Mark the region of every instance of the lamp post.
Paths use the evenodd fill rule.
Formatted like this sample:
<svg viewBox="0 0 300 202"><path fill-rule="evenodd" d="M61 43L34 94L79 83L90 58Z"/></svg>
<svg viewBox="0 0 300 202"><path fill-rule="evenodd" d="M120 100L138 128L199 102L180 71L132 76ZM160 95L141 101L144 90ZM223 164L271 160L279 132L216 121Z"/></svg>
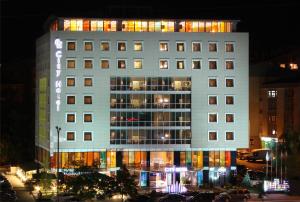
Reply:
<svg viewBox="0 0 300 202"><path fill-rule="evenodd" d="M267 151L266 155L265 159L266 157L266 166L267 164L266 169L266 178L268 181L268 164L269 158L269 154Z"/></svg>
<svg viewBox="0 0 300 202"><path fill-rule="evenodd" d="M59 197L58 195L59 191L58 186L59 188L59 136L61 129L60 127L56 126L57 136L57 201L59 202Z"/></svg>

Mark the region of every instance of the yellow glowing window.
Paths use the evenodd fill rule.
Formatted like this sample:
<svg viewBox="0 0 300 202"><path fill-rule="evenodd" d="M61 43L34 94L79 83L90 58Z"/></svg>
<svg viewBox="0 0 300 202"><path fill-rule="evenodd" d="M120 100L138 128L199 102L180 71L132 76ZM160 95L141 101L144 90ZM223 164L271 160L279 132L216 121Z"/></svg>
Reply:
<svg viewBox="0 0 300 202"><path fill-rule="evenodd" d="M212 30L212 26L211 22L206 22L205 25L205 32L211 32Z"/></svg>
<svg viewBox="0 0 300 202"><path fill-rule="evenodd" d="M76 31L82 31L83 29L83 20L76 20Z"/></svg>
<svg viewBox="0 0 300 202"><path fill-rule="evenodd" d="M135 21L135 31L137 32L141 32L142 30L142 26L141 21Z"/></svg>
<svg viewBox="0 0 300 202"><path fill-rule="evenodd" d="M97 21L91 21L91 31L97 31Z"/></svg>
<svg viewBox="0 0 300 202"><path fill-rule="evenodd" d="M154 21L149 21L148 28L149 32L154 32L154 25L155 25Z"/></svg>
<svg viewBox="0 0 300 202"><path fill-rule="evenodd" d="M97 30L99 31L103 31L103 21L97 21Z"/></svg>
<svg viewBox="0 0 300 202"><path fill-rule="evenodd" d="M184 22L180 22L179 25L179 32L185 32L185 22L183 21Z"/></svg>
<svg viewBox="0 0 300 202"><path fill-rule="evenodd" d="M147 21L143 21L142 23L141 21L142 30L143 32L147 32L148 30L148 25Z"/></svg>
<svg viewBox="0 0 300 202"><path fill-rule="evenodd" d="M160 22L162 23L161 28L162 28L162 32L167 32L168 30L168 22L164 21Z"/></svg>
<svg viewBox="0 0 300 202"><path fill-rule="evenodd" d="M214 32L218 32L218 23L216 22L212 22L212 30L210 31Z"/></svg>
<svg viewBox="0 0 300 202"><path fill-rule="evenodd" d="M192 32L198 32L198 22L194 21L192 23Z"/></svg>
<svg viewBox="0 0 300 202"><path fill-rule="evenodd" d="M161 32L161 22L160 21L156 21L155 24L155 32Z"/></svg>
<svg viewBox="0 0 300 202"><path fill-rule="evenodd" d="M64 31L70 31L70 20L64 20Z"/></svg>
<svg viewBox="0 0 300 202"><path fill-rule="evenodd" d="M135 59L134 62L134 68L137 69L142 69L142 59Z"/></svg>
<svg viewBox="0 0 300 202"><path fill-rule="evenodd" d="M186 32L192 32L192 22L188 21L186 23Z"/></svg>
<svg viewBox="0 0 300 202"><path fill-rule="evenodd" d="M104 21L104 31L106 32L110 32L111 30L111 21Z"/></svg>
<svg viewBox="0 0 300 202"><path fill-rule="evenodd" d="M169 32L174 32L174 22L173 21L169 21L168 24L168 28Z"/></svg>
<svg viewBox="0 0 300 202"><path fill-rule="evenodd" d="M71 31L76 31L76 20L71 20L70 32Z"/></svg>
<svg viewBox="0 0 300 202"><path fill-rule="evenodd" d="M134 21L128 21L128 31L130 32L134 32Z"/></svg>
<svg viewBox="0 0 300 202"><path fill-rule="evenodd" d="M219 28L219 32L225 32L225 23L223 22L218 22Z"/></svg>
<svg viewBox="0 0 300 202"><path fill-rule="evenodd" d="M199 32L205 32L205 23L201 21L199 23Z"/></svg>
<svg viewBox="0 0 300 202"><path fill-rule="evenodd" d="M122 21L122 31L126 31L124 32L128 31L128 22L126 21Z"/></svg>
<svg viewBox="0 0 300 202"><path fill-rule="evenodd" d="M142 42L134 42L134 51L142 51L143 49Z"/></svg>
<svg viewBox="0 0 300 202"><path fill-rule="evenodd" d="M117 32L117 22L115 21L111 21L111 31L115 32L116 30Z"/></svg>

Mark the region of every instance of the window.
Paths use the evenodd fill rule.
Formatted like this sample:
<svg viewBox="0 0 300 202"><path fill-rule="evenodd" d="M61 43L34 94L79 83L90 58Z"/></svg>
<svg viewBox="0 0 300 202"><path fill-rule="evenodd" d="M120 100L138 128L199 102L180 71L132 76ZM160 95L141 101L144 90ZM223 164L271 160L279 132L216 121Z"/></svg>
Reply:
<svg viewBox="0 0 300 202"><path fill-rule="evenodd" d="M66 134L67 138L67 141L74 141L75 139L75 132L73 132L67 131L67 136Z"/></svg>
<svg viewBox="0 0 300 202"><path fill-rule="evenodd" d="M126 42L117 42L117 45L118 51L126 51Z"/></svg>
<svg viewBox="0 0 300 202"><path fill-rule="evenodd" d="M117 61L118 69L125 69L126 67L126 60L122 59L118 59Z"/></svg>
<svg viewBox="0 0 300 202"><path fill-rule="evenodd" d="M67 104L75 104L75 96L67 96Z"/></svg>
<svg viewBox="0 0 300 202"><path fill-rule="evenodd" d="M143 43L141 42L134 42L134 51L143 51Z"/></svg>
<svg viewBox="0 0 300 202"><path fill-rule="evenodd" d="M93 86L93 82L92 78L84 78L84 86Z"/></svg>
<svg viewBox="0 0 300 202"><path fill-rule="evenodd" d="M75 59L67 59L67 68L72 69L74 69L76 65Z"/></svg>
<svg viewBox="0 0 300 202"><path fill-rule="evenodd" d="M215 78L209 78L209 87L217 87L217 79Z"/></svg>
<svg viewBox="0 0 300 202"><path fill-rule="evenodd" d="M92 114L90 113L84 113L84 121L85 123L90 122L92 122Z"/></svg>
<svg viewBox="0 0 300 202"><path fill-rule="evenodd" d="M226 132L226 140L234 140L234 132Z"/></svg>
<svg viewBox="0 0 300 202"><path fill-rule="evenodd" d="M84 104L92 104L92 96L84 96Z"/></svg>
<svg viewBox="0 0 300 202"><path fill-rule="evenodd" d="M226 114L226 123L234 122L234 114Z"/></svg>
<svg viewBox="0 0 300 202"><path fill-rule="evenodd" d="M201 61L199 60L192 60L192 69L201 69Z"/></svg>
<svg viewBox="0 0 300 202"><path fill-rule="evenodd" d="M233 105L234 103L234 96L226 96L225 100L226 98L226 104L229 105Z"/></svg>
<svg viewBox="0 0 300 202"><path fill-rule="evenodd" d="M209 105L217 105L217 96L209 96L209 97L208 101Z"/></svg>
<svg viewBox="0 0 300 202"><path fill-rule="evenodd" d="M213 70L211 69L217 69L217 61L215 60L210 60L209 63L209 69Z"/></svg>
<svg viewBox="0 0 300 202"><path fill-rule="evenodd" d="M142 64L142 59L134 59L134 68L137 69L142 69L143 63Z"/></svg>
<svg viewBox="0 0 300 202"><path fill-rule="evenodd" d="M184 69L185 67L185 61L183 60L178 60L176 61L177 69Z"/></svg>
<svg viewBox="0 0 300 202"><path fill-rule="evenodd" d="M89 59L84 59L84 67L85 69L89 69L93 68L93 60Z"/></svg>
<svg viewBox="0 0 300 202"><path fill-rule="evenodd" d="M85 41L84 44L84 50L87 51L93 51L93 42L89 41Z"/></svg>
<svg viewBox="0 0 300 202"><path fill-rule="evenodd" d="M277 91L275 90L269 90L268 92L268 96L269 98L273 98L277 97Z"/></svg>
<svg viewBox="0 0 300 202"><path fill-rule="evenodd" d="M107 42L104 41L100 43L100 50L103 51L110 51L110 44L111 43Z"/></svg>
<svg viewBox="0 0 300 202"><path fill-rule="evenodd" d="M70 78L65 78L67 79L66 84L68 87L73 86L75 86L75 78L73 77L68 77Z"/></svg>
<svg viewBox="0 0 300 202"><path fill-rule="evenodd" d="M168 60L161 60L158 62L160 62L159 66L160 64L160 69L168 69Z"/></svg>
<svg viewBox="0 0 300 202"><path fill-rule="evenodd" d="M234 44L232 43L225 43L225 51L228 52L234 52Z"/></svg>
<svg viewBox="0 0 300 202"><path fill-rule="evenodd" d="M229 78L225 79L226 83L226 87L234 87L234 79L227 79Z"/></svg>
<svg viewBox="0 0 300 202"><path fill-rule="evenodd" d="M66 118L68 123L75 123L76 119L76 117L75 113L67 113Z"/></svg>
<svg viewBox="0 0 300 202"><path fill-rule="evenodd" d="M168 51L168 42L160 42L160 51Z"/></svg>
<svg viewBox="0 0 300 202"><path fill-rule="evenodd" d="M192 52L201 52L201 43L199 42L192 42Z"/></svg>
<svg viewBox="0 0 300 202"><path fill-rule="evenodd" d="M185 44L182 42L178 42L176 43L177 51L180 52L184 52L185 50Z"/></svg>
<svg viewBox="0 0 300 202"><path fill-rule="evenodd" d="M109 60L107 59L101 59L100 61L100 65L102 69L108 69L109 67Z"/></svg>
<svg viewBox="0 0 300 202"><path fill-rule="evenodd" d="M92 132L84 132L84 141L92 141Z"/></svg>
<svg viewBox="0 0 300 202"><path fill-rule="evenodd" d="M209 113L208 118L208 122L211 123L216 123L217 121L217 113Z"/></svg>
<svg viewBox="0 0 300 202"><path fill-rule="evenodd" d="M226 60L225 63L226 70L230 70L234 69L234 62L231 60Z"/></svg>
<svg viewBox="0 0 300 202"><path fill-rule="evenodd" d="M67 50L70 51L75 51L76 49L76 42L74 41L68 41L67 44Z"/></svg>
<svg viewBox="0 0 300 202"><path fill-rule="evenodd" d="M209 131L209 141L216 141L217 139L217 132L215 131Z"/></svg>
<svg viewBox="0 0 300 202"><path fill-rule="evenodd" d="M209 42L209 52L217 52L217 43L215 42Z"/></svg>

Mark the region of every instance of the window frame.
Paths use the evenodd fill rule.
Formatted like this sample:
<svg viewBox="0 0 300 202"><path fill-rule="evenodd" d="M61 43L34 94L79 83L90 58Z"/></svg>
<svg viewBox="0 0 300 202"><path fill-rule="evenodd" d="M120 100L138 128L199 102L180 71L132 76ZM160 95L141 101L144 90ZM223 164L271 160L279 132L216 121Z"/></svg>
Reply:
<svg viewBox="0 0 300 202"><path fill-rule="evenodd" d="M184 70L186 66L186 60L184 59L176 59L176 69L179 70ZM179 63L177 62L183 62L183 68L179 68L178 65Z"/></svg>
<svg viewBox="0 0 300 202"><path fill-rule="evenodd" d="M83 112L83 120L82 118L83 123L93 123L93 113L91 112ZM91 115L91 121L90 122L86 121L85 120L85 115L86 115L89 114Z"/></svg>
<svg viewBox="0 0 300 202"><path fill-rule="evenodd" d="M218 70L218 60L216 59L208 59L208 70ZM215 69L211 69L210 66L210 62L216 62L216 68Z"/></svg>
<svg viewBox="0 0 300 202"><path fill-rule="evenodd" d="M77 119L76 115L76 112L66 112L65 117L65 123L76 123L76 117ZM68 119L68 115L70 115L73 114L74 116L74 122L69 122Z"/></svg>
<svg viewBox="0 0 300 202"><path fill-rule="evenodd" d="M176 52L186 52L186 42L184 41L176 41ZM178 44L183 44L183 51L178 50Z"/></svg>
<svg viewBox="0 0 300 202"><path fill-rule="evenodd" d="M159 59L159 69L162 70L160 69L164 70L169 69L169 59ZM161 65L161 61L166 61L167 63L167 68L161 68L160 63Z"/></svg>
<svg viewBox="0 0 300 202"><path fill-rule="evenodd" d="M101 58L100 61L100 68L103 69L110 69L110 59L108 58ZM108 68L106 68L102 67L102 61L108 61Z"/></svg>
<svg viewBox="0 0 300 202"><path fill-rule="evenodd" d="M84 76L83 79L83 86L86 87L93 87L93 77L89 76ZM85 79L91 79L92 83L92 85L91 86L85 85Z"/></svg>
<svg viewBox="0 0 300 202"><path fill-rule="evenodd" d="M66 51L77 51L77 41L75 40L67 40L66 43ZM69 43L71 43L74 42L75 44L75 49L73 50L69 50L68 47Z"/></svg>
<svg viewBox="0 0 300 202"><path fill-rule="evenodd" d="M227 123L231 124L235 123L235 113L229 113L225 113L225 121L226 125ZM233 121L231 122L227 122L227 118L226 117L227 115L231 115L232 114L233 116Z"/></svg>
<svg viewBox="0 0 300 202"><path fill-rule="evenodd" d="M218 77L208 77L208 88L218 88ZM210 79L215 79L216 81L216 86L210 86L210 81L209 83Z"/></svg>
<svg viewBox="0 0 300 202"><path fill-rule="evenodd" d="M83 43L83 51L91 52L94 51L94 41L90 40L84 40ZM90 50L86 50L86 45L85 47L86 43L91 43L92 45L92 49Z"/></svg>
<svg viewBox="0 0 300 202"><path fill-rule="evenodd" d="M144 46L143 41L134 41L133 44L133 51L136 52L143 52L144 50ZM141 43L141 48L143 49L139 50L135 50L135 44L137 43Z"/></svg>
<svg viewBox="0 0 300 202"><path fill-rule="evenodd" d="M208 95L208 106L218 106L218 96L216 95ZM211 104L209 103L210 99L209 98L212 97L216 97L216 104Z"/></svg>
<svg viewBox="0 0 300 202"><path fill-rule="evenodd" d="M92 58L84 58L83 61L83 69L93 69L94 67L94 59ZM89 61L89 59L92 63L92 67L91 68L87 68L85 65L85 61Z"/></svg>
<svg viewBox="0 0 300 202"><path fill-rule="evenodd" d="M218 131L216 130L208 130L208 141L214 141L215 142L219 140L218 135ZM210 132L215 132L216 134L216 140L211 140L210 137Z"/></svg>
<svg viewBox="0 0 300 202"><path fill-rule="evenodd" d="M208 44L208 52L211 53L218 53L218 48L219 50L218 43L217 41L209 41ZM212 43L216 44L216 51L210 51L210 44L212 44Z"/></svg>
<svg viewBox="0 0 300 202"><path fill-rule="evenodd" d="M83 104L86 105L92 105L93 103L93 95L83 95ZM85 103L85 98L87 97L91 97L91 103Z"/></svg>
<svg viewBox="0 0 300 202"><path fill-rule="evenodd" d="M225 105L229 105L230 106L235 104L235 96L233 95L225 95ZM227 96L230 97L228 96L233 97L233 104L227 104L227 98L226 100Z"/></svg>
<svg viewBox="0 0 300 202"><path fill-rule="evenodd" d="M120 52L126 52L127 50L127 41L117 41L117 51ZM125 44L125 50L119 50L119 44L120 44L123 43Z"/></svg>
<svg viewBox="0 0 300 202"><path fill-rule="evenodd" d="M111 51L111 43L112 42L108 41L103 40L105 41L100 41L100 51L104 52L108 52ZM103 50L102 47L102 43L108 43L108 50Z"/></svg>
<svg viewBox="0 0 300 202"><path fill-rule="evenodd" d="M208 112L208 123L213 123L217 124L218 122L218 113L216 112ZM210 114L216 114L216 122L210 122L210 119L209 118Z"/></svg>
<svg viewBox="0 0 300 202"><path fill-rule="evenodd" d="M127 69L127 59L118 58L117 61L117 69ZM120 60L121 61L124 60L125 62L125 68L119 68L119 64L118 66Z"/></svg>
<svg viewBox="0 0 300 202"><path fill-rule="evenodd" d="M93 142L93 131L83 131L83 140L84 142L88 141L89 142ZM91 140L85 140L85 133L91 133Z"/></svg>
<svg viewBox="0 0 300 202"><path fill-rule="evenodd" d="M72 70L70 69L76 69L76 65L77 63L76 58L66 58L66 69ZM68 67L68 61L74 61L75 65L74 64L74 68L70 67Z"/></svg>
<svg viewBox="0 0 300 202"><path fill-rule="evenodd" d="M66 76L66 87L76 87L76 77L74 76ZM74 79L74 85L68 85L68 79Z"/></svg>
<svg viewBox="0 0 300 202"><path fill-rule="evenodd" d="M235 141L235 131L233 130L228 131L230 130L226 130L225 133L225 141ZM227 137L227 132L232 132L233 134L233 139L232 140L228 140Z"/></svg>
<svg viewBox="0 0 300 202"><path fill-rule="evenodd" d="M234 53L235 51L235 42L231 41L225 41L225 47L223 48L225 48L224 52L227 53ZM232 44L233 48L233 51L227 51L227 48L226 48L228 44Z"/></svg>
<svg viewBox="0 0 300 202"><path fill-rule="evenodd" d="M67 94L69 95L66 95L66 104L69 105L75 105L76 103L76 95L71 94ZM70 96L74 97L74 103L70 104L68 102L68 97L72 97Z"/></svg>
<svg viewBox="0 0 300 202"><path fill-rule="evenodd" d="M169 41L159 41L159 51L162 52L168 52L169 50ZM167 50L161 50L161 47L160 49L162 43L163 44L164 43L167 44Z"/></svg>
<svg viewBox="0 0 300 202"><path fill-rule="evenodd" d="M225 77L225 87L228 88L234 88L235 86L235 81L234 77ZM233 86L227 86L227 80L230 80L228 79L232 79L233 83Z"/></svg>
<svg viewBox="0 0 300 202"><path fill-rule="evenodd" d="M225 59L225 70L226 70L230 71L235 70L235 63L234 59ZM233 68L232 69L228 69L226 64L228 63L226 62L232 62L233 64Z"/></svg>
<svg viewBox="0 0 300 202"><path fill-rule="evenodd" d="M193 53L201 53L202 51L202 42L200 41L192 41L192 45L191 50ZM194 51L193 47L194 49L194 44L200 44L200 51Z"/></svg>
<svg viewBox="0 0 300 202"><path fill-rule="evenodd" d="M192 69L198 70L202 69L202 59L198 59L194 58L196 59L192 59ZM193 67L194 62L198 61L200 62L200 68L193 68Z"/></svg>
<svg viewBox="0 0 300 202"><path fill-rule="evenodd" d="M72 142L70 141L75 142L76 140L76 131L66 131L65 133L65 137L67 142ZM74 140L68 140L68 132L74 133Z"/></svg>
<svg viewBox="0 0 300 202"><path fill-rule="evenodd" d="M139 69L143 69L143 58L134 58L133 61L133 68L138 70ZM136 68L135 65L136 60L137 61L141 61L141 68Z"/></svg>

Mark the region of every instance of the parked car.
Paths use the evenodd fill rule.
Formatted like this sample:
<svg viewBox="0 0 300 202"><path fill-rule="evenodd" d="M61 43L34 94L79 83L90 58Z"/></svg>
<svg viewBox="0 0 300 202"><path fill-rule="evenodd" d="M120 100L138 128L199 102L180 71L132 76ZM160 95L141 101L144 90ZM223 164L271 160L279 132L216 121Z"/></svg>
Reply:
<svg viewBox="0 0 300 202"><path fill-rule="evenodd" d="M266 155L268 152L270 156L271 150L269 149L256 149L252 151L249 156L246 157L247 161L254 161L254 162L259 160L264 161L266 161Z"/></svg>
<svg viewBox="0 0 300 202"><path fill-rule="evenodd" d="M231 200L231 196L226 192L223 192L221 193L217 195L216 194L215 201L216 202L229 202Z"/></svg>
<svg viewBox="0 0 300 202"><path fill-rule="evenodd" d="M178 194L167 194L167 195L160 198L159 201L160 202L186 202L186 197L184 195Z"/></svg>

